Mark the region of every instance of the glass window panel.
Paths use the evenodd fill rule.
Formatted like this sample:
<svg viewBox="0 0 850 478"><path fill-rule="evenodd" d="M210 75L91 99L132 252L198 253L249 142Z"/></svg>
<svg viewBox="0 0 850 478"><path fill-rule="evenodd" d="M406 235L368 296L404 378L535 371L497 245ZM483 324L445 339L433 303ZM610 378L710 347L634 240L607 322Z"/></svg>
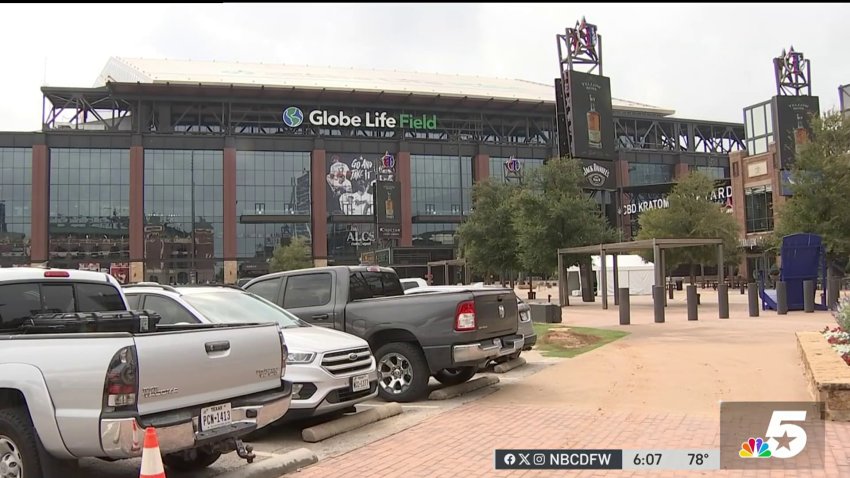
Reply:
<svg viewBox="0 0 850 478"><path fill-rule="evenodd" d="M0 234L3 238L0 242L0 267L8 267L12 265L29 263L30 237L31 170L32 152L31 148L0 148ZM57 202L52 201L51 206Z"/></svg>
<svg viewBox="0 0 850 478"><path fill-rule="evenodd" d="M769 103L765 105L766 125L766 130L768 134L773 134L772 113L772 105Z"/></svg>
<svg viewBox="0 0 850 478"><path fill-rule="evenodd" d="M146 275L150 277L155 276L164 282L179 283L197 283L212 282L221 279L221 252L222 211L210 202L221 196L221 172L216 173L216 166L223 161L221 151L165 150L145 150L145 167L146 187L145 210L146 237L145 241Z"/></svg>
<svg viewBox="0 0 850 478"><path fill-rule="evenodd" d="M762 136L766 134L765 110L764 106L761 106L753 109L753 137L757 137Z"/></svg>
<svg viewBox="0 0 850 478"><path fill-rule="evenodd" d="M49 254L51 266L67 268L83 268L95 270L109 270L113 261L125 262L128 257L129 245L129 176L124 180L119 172L123 169L129 172L129 149L88 149L52 148L50 152L50 193L51 203L49 236Z"/></svg>
<svg viewBox="0 0 850 478"><path fill-rule="evenodd" d="M237 216L258 213L256 203L264 204L263 214L288 214L310 216L310 189L309 180L310 152L287 152L237 151ZM243 264L250 264L253 269L270 257L273 246L296 236L305 237L310 240L308 223L300 224L237 224L237 250L240 257L250 259ZM222 205L217 196L212 206L219 216ZM210 191L220 191L222 182L219 175L216 179L216 186Z"/></svg>

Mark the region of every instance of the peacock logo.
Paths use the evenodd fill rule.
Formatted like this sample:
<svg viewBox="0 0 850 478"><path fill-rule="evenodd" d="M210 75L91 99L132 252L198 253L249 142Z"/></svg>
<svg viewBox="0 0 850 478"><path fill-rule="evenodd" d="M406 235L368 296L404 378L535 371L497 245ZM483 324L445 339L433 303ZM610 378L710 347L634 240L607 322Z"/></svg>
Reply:
<svg viewBox="0 0 850 478"><path fill-rule="evenodd" d="M761 437L757 438L749 438L748 441L742 443L741 448L738 455L742 458L768 458L772 456L769 446Z"/></svg>

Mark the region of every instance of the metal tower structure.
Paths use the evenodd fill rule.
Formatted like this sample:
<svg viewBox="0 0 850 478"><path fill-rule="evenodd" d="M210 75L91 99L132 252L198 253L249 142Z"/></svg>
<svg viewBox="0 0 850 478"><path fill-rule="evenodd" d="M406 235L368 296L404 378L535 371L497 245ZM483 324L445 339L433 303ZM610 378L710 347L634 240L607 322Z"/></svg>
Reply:
<svg viewBox="0 0 850 478"><path fill-rule="evenodd" d="M559 156L574 157L573 143L571 135L571 128L573 120L570 93L569 72L575 70L591 74L602 75L601 37L598 33L596 25L587 23L584 16L581 21L576 23L575 28L567 28L564 34L556 35L559 63L559 76L556 80L556 91L558 138Z"/></svg>
<svg viewBox="0 0 850 478"><path fill-rule="evenodd" d="M811 81L811 70L809 60L805 58L803 53L795 51L792 45L787 52L783 49L782 54L778 57L773 59L777 91L777 96L812 96Z"/></svg>

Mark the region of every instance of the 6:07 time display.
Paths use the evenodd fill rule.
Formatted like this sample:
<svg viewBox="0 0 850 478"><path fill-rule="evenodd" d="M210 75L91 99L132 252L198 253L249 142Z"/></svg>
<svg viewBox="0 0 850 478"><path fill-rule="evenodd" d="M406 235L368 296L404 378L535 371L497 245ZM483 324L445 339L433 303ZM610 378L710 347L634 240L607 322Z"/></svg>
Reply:
<svg viewBox="0 0 850 478"><path fill-rule="evenodd" d="M649 453L644 455L636 454L633 461L634 465L639 465L637 466L646 465L651 466L656 465L660 465L661 461L662 453Z"/></svg>

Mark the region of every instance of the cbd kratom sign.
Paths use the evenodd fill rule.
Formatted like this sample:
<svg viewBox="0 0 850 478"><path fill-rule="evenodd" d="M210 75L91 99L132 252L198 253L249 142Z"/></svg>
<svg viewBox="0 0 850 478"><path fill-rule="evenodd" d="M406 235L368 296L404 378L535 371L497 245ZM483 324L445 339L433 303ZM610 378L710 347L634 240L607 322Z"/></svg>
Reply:
<svg viewBox="0 0 850 478"><path fill-rule="evenodd" d="M367 112L363 115L357 114L348 114L342 110L331 110L314 109L306 115L299 107L291 106L283 110L282 119L284 124L291 128L299 127L305 121L314 126L327 127L359 127L389 129L399 128L413 130L432 130L437 129L437 115L416 115L404 113L396 116L384 111Z"/></svg>

